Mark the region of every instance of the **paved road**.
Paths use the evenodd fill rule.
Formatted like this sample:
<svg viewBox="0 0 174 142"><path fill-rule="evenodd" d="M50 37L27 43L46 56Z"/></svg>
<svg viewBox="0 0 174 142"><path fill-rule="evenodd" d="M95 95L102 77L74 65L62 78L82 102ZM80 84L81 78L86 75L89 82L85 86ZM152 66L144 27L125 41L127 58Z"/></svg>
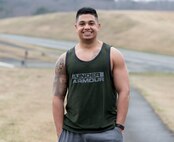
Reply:
<svg viewBox="0 0 174 142"><path fill-rule="evenodd" d="M170 56L166 56L153 54L140 52L126 50L124 49L119 49L123 54L125 57L126 62L129 70L131 72L138 72L153 71L174 72L174 57ZM18 41L30 44L42 46L49 48L63 49L66 50L72 48L75 44L75 42L68 42L68 43L64 41L57 41L48 39L38 38L29 37L14 35L0 34L0 38L12 39ZM38 66L40 65L36 63L35 67L37 64ZM32 66L30 63L29 66ZM4 42L3 44L5 44ZM7 42L6 44L8 44ZM21 46L20 48L22 48Z"/></svg>
<svg viewBox="0 0 174 142"><path fill-rule="evenodd" d="M133 88L132 87L131 93L130 106L129 110L126 124L125 137L125 142L174 142L174 134L168 130L168 128L163 124L159 118L154 112L153 110L141 95L139 95L139 92Z"/></svg>
<svg viewBox="0 0 174 142"><path fill-rule="evenodd" d="M30 44L37 45L49 48L61 49L65 49L66 50L72 48L75 44L75 42L70 42L60 41L48 39L32 37L25 36L13 35L4 34L0 34L0 38L11 39L16 41L20 41L21 42Z"/></svg>
<svg viewBox="0 0 174 142"><path fill-rule="evenodd" d="M134 89L132 89L131 92L130 108L129 111L126 125L125 138L125 142L174 142L174 134L170 132L157 116L149 105L139 93ZM151 71L174 72L174 57L158 55L144 53L125 50L124 49L120 49L120 50L123 54L124 55L130 72L140 72ZM0 34L0 38L8 38L12 39L26 43L45 46L45 47L52 48L59 48L67 50L67 49L71 48L76 44L74 43L69 43L67 44L61 41L56 41L44 39L36 38L38 39L32 38L24 37L9 35L4 35ZM33 66L30 62L26 65ZM39 65L41 63L36 63L35 66ZM44 62L43 65L44 67ZM52 66L51 64L50 67Z"/></svg>
<svg viewBox="0 0 174 142"><path fill-rule="evenodd" d="M123 49L119 49L123 54L125 57L126 62L129 70L132 72L141 72L150 71L155 72L153 71L160 72L174 72L174 57L172 56L157 55L157 54L146 53L134 51L125 50Z"/></svg>

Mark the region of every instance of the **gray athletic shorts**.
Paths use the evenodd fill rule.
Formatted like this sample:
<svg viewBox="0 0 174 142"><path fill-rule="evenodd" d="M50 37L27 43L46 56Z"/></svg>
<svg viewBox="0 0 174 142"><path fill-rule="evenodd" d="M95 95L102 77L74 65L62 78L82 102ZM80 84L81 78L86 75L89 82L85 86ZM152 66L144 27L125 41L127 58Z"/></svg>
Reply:
<svg viewBox="0 0 174 142"><path fill-rule="evenodd" d="M73 133L66 130L63 130L58 141L59 142L123 142L123 137L121 132L119 128L115 127L114 129L99 133L84 133L86 134Z"/></svg>

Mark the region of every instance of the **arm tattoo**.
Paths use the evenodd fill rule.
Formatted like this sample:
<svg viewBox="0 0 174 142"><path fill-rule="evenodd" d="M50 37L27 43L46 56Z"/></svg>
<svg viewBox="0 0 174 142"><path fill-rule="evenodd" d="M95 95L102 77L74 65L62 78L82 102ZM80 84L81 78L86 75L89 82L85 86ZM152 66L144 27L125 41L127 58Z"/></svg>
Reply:
<svg viewBox="0 0 174 142"><path fill-rule="evenodd" d="M61 75L65 74L66 73L65 70L65 63L63 62L65 62L63 58L60 58L56 64L56 74Z"/></svg>
<svg viewBox="0 0 174 142"><path fill-rule="evenodd" d="M55 71L54 85L53 86L54 95L60 96L64 97L66 95L67 87L67 81L66 72L65 65L65 61L64 57L60 57L57 62L56 64Z"/></svg>

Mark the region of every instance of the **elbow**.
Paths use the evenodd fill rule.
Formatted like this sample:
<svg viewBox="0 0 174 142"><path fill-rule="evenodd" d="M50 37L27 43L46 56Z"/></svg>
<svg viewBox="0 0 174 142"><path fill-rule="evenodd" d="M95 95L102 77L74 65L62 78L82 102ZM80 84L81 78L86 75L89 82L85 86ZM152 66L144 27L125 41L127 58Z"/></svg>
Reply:
<svg viewBox="0 0 174 142"><path fill-rule="evenodd" d="M130 93L130 87L128 87L125 89L127 93L126 93L129 97Z"/></svg>
<svg viewBox="0 0 174 142"><path fill-rule="evenodd" d="M130 93L130 87L129 86L125 88L124 91L126 93L124 93L129 99Z"/></svg>
<svg viewBox="0 0 174 142"><path fill-rule="evenodd" d="M129 100L130 94L130 87L126 87L118 91L118 95L124 97L124 98L128 98Z"/></svg>
<svg viewBox="0 0 174 142"><path fill-rule="evenodd" d="M127 97L129 101L130 98L130 86L126 91Z"/></svg>
<svg viewBox="0 0 174 142"><path fill-rule="evenodd" d="M64 102L64 98L59 96L53 96L52 102L52 106L55 107L56 107L60 104L63 104Z"/></svg>
<svg viewBox="0 0 174 142"><path fill-rule="evenodd" d="M52 101L52 107L53 107L57 106L58 102L55 96L53 96Z"/></svg>

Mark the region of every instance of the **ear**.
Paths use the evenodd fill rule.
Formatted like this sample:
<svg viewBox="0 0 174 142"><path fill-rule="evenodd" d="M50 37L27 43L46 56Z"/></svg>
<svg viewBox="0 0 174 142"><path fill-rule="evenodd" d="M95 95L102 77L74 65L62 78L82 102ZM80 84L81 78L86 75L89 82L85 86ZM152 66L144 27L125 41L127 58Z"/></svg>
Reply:
<svg viewBox="0 0 174 142"><path fill-rule="evenodd" d="M101 28L101 24L99 22L98 24L98 28L100 29Z"/></svg>
<svg viewBox="0 0 174 142"><path fill-rule="evenodd" d="M77 30L77 24L75 22L74 26Z"/></svg>
<svg viewBox="0 0 174 142"><path fill-rule="evenodd" d="M75 30L78 34L78 31L77 28L78 30L77 23L74 24Z"/></svg>
<svg viewBox="0 0 174 142"><path fill-rule="evenodd" d="M98 26L99 24L99 28L101 28L101 24L99 22Z"/></svg>

